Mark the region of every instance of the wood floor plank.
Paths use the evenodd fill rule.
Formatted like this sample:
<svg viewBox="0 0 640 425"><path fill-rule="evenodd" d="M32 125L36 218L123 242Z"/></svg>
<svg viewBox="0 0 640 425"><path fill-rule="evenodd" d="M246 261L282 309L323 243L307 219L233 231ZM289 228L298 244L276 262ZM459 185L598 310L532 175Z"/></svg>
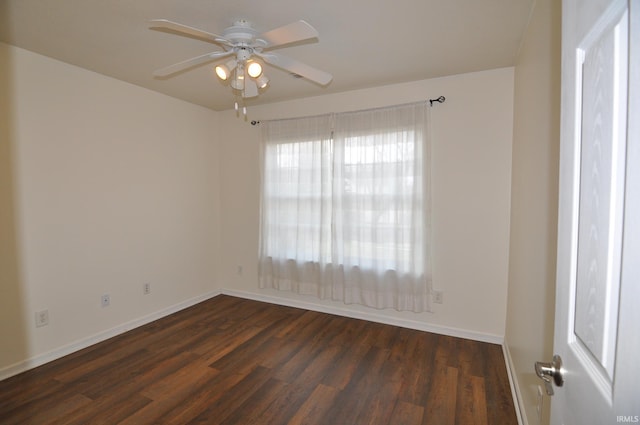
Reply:
<svg viewBox="0 0 640 425"><path fill-rule="evenodd" d="M187 387L197 387L201 384L211 381L214 377L220 373L218 370L211 368L203 361L197 360L188 363L166 375L155 380L141 390L141 394L155 401L167 398L171 398L172 394L182 393Z"/></svg>
<svg viewBox="0 0 640 425"><path fill-rule="evenodd" d="M200 415L227 393L229 389L235 387L240 382L246 379L246 375L230 373L225 373L220 372L213 378L200 387L181 402L166 412L158 423L165 424L184 425ZM257 386L258 381L254 382Z"/></svg>
<svg viewBox="0 0 640 425"><path fill-rule="evenodd" d="M276 336L283 339L288 338L297 338L300 334L300 330L305 328L309 323L315 321L318 316L318 312L308 311L303 311L303 313L299 315L294 319L284 324L278 332Z"/></svg>
<svg viewBox="0 0 640 425"><path fill-rule="evenodd" d="M389 423L391 425L418 425L422 424L424 412L424 407L403 401L398 401L394 407Z"/></svg>
<svg viewBox="0 0 640 425"><path fill-rule="evenodd" d="M53 425L73 425L94 424L107 425L119 423L152 401L145 397L137 394L128 397L124 400L118 397L112 397L111 399L96 401L81 408L75 410L69 414L47 419L45 423Z"/></svg>
<svg viewBox="0 0 640 425"><path fill-rule="evenodd" d="M66 387L60 382L49 378L43 375L42 380L30 373L28 379L25 375L11 378L5 381L14 384L10 386L5 386L6 390L0 391L0 418L10 418L21 415L26 411L30 411L41 405L46 403L52 398L65 391ZM69 397L73 396L70 393Z"/></svg>
<svg viewBox="0 0 640 425"><path fill-rule="evenodd" d="M203 357L208 363L212 363L224 356L230 353L262 331L264 329L254 326L235 329L229 329L214 336L203 342L197 346L189 347L188 350Z"/></svg>
<svg viewBox="0 0 640 425"><path fill-rule="evenodd" d="M204 388L213 381L213 378L220 373L220 372L205 365L194 362L142 390L141 394L153 401L124 420L120 425L129 425L150 424L160 423L161 418L164 418L169 411L179 411L187 402L195 396L204 392Z"/></svg>
<svg viewBox="0 0 640 425"><path fill-rule="evenodd" d="M275 372L274 376L278 379L287 382L292 382L297 379L307 379L310 385L314 385L327 374L332 365L334 360L341 352L343 348L336 346L330 346L326 347L315 344L310 344L303 347Z"/></svg>
<svg viewBox="0 0 640 425"><path fill-rule="evenodd" d="M364 415L366 410L370 407L370 401L373 397L379 386L382 382L375 380L382 370L383 366L389 355L389 350L376 347L371 347L360 363L351 380L340 394L336 401L327 412L323 419L325 423L329 424L336 423L358 423L360 415Z"/></svg>
<svg viewBox="0 0 640 425"><path fill-rule="evenodd" d="M250 396L236 409L219 424L223 425L244 424L242 425L264 424L269 416L268 410L277 403L277 400L285 398L288 391L290 391L291 384L275 379L271 378L257 391Z"/></svg>
<svg viewBox="0 0 640 425"><path fill-rule="evenodd" d="M52 398L48 398L49 402L41 401L31 406L27 404L22 405L20 409L14 413L0 419L0 423L4 425L35 424L40 424L47 423L52 418L63 417L67 415L71 415L79 409L87 406L94 401L81 394L72 393L60 402Z"/></svg>
<svg viewBox="0 0 640 425"><path fill-rule="evenodd" d="M340 391L337 389L323 384L319 384L303 404L295 413L288 422L288 425L321 425L319 421L326 413L329 408L333 405L334 401L339 395Z"/></svg>
<svg viewBox="0 0 640 425"><path fill-rule="evenodd" d="M125 398L131 395L139 393L145 397L150 398L145 393L145 389L154 384L161 381L168 376L172 376L175 372L196 362L198 358L187 352L183 352L172 356L168 356L164 353L148 356L143 362L133 369L131 369L126 377L122 382L118 382L115 387L100 388L99 392L86 391L84 394L92 398L96 399L100 397L112 397L114 394L121 398Z"/></svg>
<svg viewBox="0 0 640 425"><path fill-rule="evenodd" d="M335 334L330 343L336 345L349 346L358 343L365 343L362 339L363 331L368 322L363 320L347 318L340 318L343 319L337 326L339 332Z"/></svg>
<svg viewBox="0 0 640 425"><path fill-rule="evenodd" d="M323 384L339 389L343 389L348 385L362 360L371 348L371 346L361 343L354 343L346 346L346 350L343 351L341 355L336 358L334 366L325 376L322 381Z"/></svg>
<svg viewBox="0 0 640 425"><path fill-rule="evenodd" d="M325 376L335 367L335 359L339 357L344 350L344 347L334 345L330 345L320 350L319 350L309 363L307 367L302 370L295 378L296 381L303 382L307 385L314 386L320 383Z"/></svg>
<svg viewBox="0 0 640 425"><path fill-rule="evenodd" d="M390 423L394 408L398 401L404 373L403 369L408 368L406 364L397 363L392 360L388 360L383 365L379 375L376 379L379 383L368 400L366 408L358 416L357 420L361 423L378 423L385 424Z"/></svg>
<svg viewBox="0 0 640 425"><path fill-rule="evenodd" d="M305 384L291 383L281 383L277 397L274 397L272 402L259 414L247 414L254 407L251 400L246 401L246 406L240 408L248 418L249 423L257 425L268 424L286 424L289 420L310 396L313 388ZM271 396L267 393L261 391L253 394L258 395L257 404L264 404L259 401ZM238 424L245 424L245 419L241 419L237 422L226 422L225 425Z"/></svg>
<svg viewBox="0 0 640 425"><path fill-rule="evenodd" d="M471 379L472 389L472 393L474 412L473 418L475 424L480 425L487 425L488 423L486 400L485 385L485 379L480 377L472 376Z"/></svg>
<svg viewBox="0 0 640 425"><path fill-rule="evenodd" d="M128 425L161 424L360 424L383 425L421 424L450 425L459 424L516 425L517 421L501 346L428 333L394 326L221 295L48 364L0 382L0 424L124 424Z"/></svg>
<svg viewBox="0 0 640 425"><path fill-rule="evenodd" d="M486 358L485 381L485 387L488 420L490 424L516 423L512 421L516 416L515 407L514 405L505 363L501 346L490 344L485 344L483 356Z"/></svg>
<svg viewBox="0 0 640 425"><path fill-rule="evenodd" d="M182 422L190 425L201 424L205 424L209 425L223 423L227 417L231 415L243 405L245 401L257 392L267 392L272 388L268 385L273 382L270 378L269 370L261 367L257 367L234 385L230 387L214 401L209 400L205 408L196 416L187 422Z"/></svg>
<svg viewBox="0 0 640 425"><path fill-rule="evenodd" d="M284 340L274 336L271 340L273 346L269 352L261 356L260 366L261 366L277 371L302 349L305 345L305 340L300 340L286 339Z"/></svg>
<svg viewBox="0 0 640 425"><path fill-rule="evenodd" d="M422 332L414 331L416 333L411 337L414 340L413 349L407 351L405 356L399 359L401 362L413 365L413 367L406 369L400 396L401 399L413 405L426 405L429 392L430 384L434 370L434 360L437 350L435 349L438 345L440 340L438 335Z"/></svg>
<svg viewBox="0 0 640 425"><path fill-rule="evenodd" d="M228 371L232 371L237 374L247 374L257 367L261 365L264 357L273 358L273 357L282 358L286 358L291 354L281 349L283 348L279 340L266 333L262 332L249 341L240 345L238 349L224 356L215 362L211 363L210 367L220 370L224 373Z"/></svg>
<svg viewBox="0 0 640 425"><path fill-rule="evenodd" d="M423 425L454 425L456 421L458 373L457 369L445 365L444 368L438 368L434 374L433 379L423 420Z"/></svg>

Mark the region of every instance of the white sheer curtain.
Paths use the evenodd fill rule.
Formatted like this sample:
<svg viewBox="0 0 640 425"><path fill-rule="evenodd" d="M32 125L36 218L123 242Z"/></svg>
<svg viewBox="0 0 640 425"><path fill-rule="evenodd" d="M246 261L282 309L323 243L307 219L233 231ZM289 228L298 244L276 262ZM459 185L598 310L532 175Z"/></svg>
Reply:
<svg viewBox="0 0 640 425"><path fill-rule="evenodd" d="M269 287L326 297L325 285L328 279L323 270L331 261L331 229L332 211L331 200L332 146L331 115L267 122L262 122L263 138L261 149L261 220L259 278L261 287Z"/></svg>
<svg viewBox="0 0 640 425"><path fill-rule="evenodd" d="M430 221L428 110L425 103L400 106L326 116L263 123L260 268L260 286L285 290L374 307L421 312L430 310L429 296L431 284L429 235Z"/></svg>

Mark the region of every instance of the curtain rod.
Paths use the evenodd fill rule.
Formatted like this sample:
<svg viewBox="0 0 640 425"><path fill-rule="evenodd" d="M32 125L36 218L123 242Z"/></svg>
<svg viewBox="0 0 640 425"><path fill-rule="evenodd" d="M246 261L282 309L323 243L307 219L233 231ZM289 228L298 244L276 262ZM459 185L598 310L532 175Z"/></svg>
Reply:
<svg viewBox="0 0 640 425"><path fill-rule="evenodd" d="M445 102L446 98L443 96L439 96L438 98L434 99L429 99L430 106L432 107L434 102L443 103ZM254 126L261 123L259 122L261 121L256 120L252 120L250 123Z"/></svg>

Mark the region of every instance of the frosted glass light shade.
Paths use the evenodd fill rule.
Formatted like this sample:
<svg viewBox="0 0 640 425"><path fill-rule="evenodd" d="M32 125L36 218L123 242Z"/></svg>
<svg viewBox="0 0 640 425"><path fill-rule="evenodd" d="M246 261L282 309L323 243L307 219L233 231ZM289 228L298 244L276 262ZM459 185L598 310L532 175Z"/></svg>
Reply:
<svg viewBox="0 0 640 425"><path fill-rule="evenodd" d="M269 78L265 75L263 74L258 78L256 79L256 83L258 87L258 88L262 89L266 87L269 82Z"/></svg>
<svg viewBox="0 0 640 425"><path fill-rule="evenodd" d="M230 71L226 65L219 65L215 67L215 71L217 75L221 80L226 81L230 75Z"/></svg>
<svg viewBox="0 0 640 425"><path fill-rule="evenodd" d="M237 73L236 78L231 81L231 87L237 90L243 90L244 88L244 74L241 74Z"/></svg>
<svg viewBox="0 0 640 425"><path fill-rule="evenodd" d="M221 79L219 80L225 81L231 76L232 72L237 66L237 62L234 58L225 63L217 66L215 68L216 75Z"/></svg>
<svg viewBox="0 0 640 425"><path fill-rule="evenodd" d="M257 62L254 61L250 62L247 68L247 72L250 77L254 78L258 78L262 73L262 66Z"/></svg>

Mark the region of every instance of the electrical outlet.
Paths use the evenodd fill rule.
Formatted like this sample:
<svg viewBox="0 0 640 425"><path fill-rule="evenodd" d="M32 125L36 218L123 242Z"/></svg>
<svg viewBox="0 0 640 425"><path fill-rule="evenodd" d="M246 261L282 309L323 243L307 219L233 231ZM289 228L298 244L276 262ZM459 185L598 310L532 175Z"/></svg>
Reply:
<svg viewBox="0 0 640 425"><path fill-rule="evenodd" d="M110 304L110 296L107 294L105 294L101 296L101 305L104 309L104 307L108 307Z"/></svg>
<svg viewBox="0 0 640 425"><path fill-rule="evenodd" d="M443 302L443 292L441 291L433 291L433 302L437 304L442 304Z"/></svg>
<svg viewBox="0 0 640 425"><path fill-rule="evenodd" d="M144 283L143 286L143 294L145 295L149 295L151 292L151 283Z"/></svg>
<svg viewBox="0 0 640 425"><path fill-rule="evenodd" d="M48 325L49 322L48 311L46 308L45 310L39 311L35 313L35 323L36 327L42 327Z"/></svg>

